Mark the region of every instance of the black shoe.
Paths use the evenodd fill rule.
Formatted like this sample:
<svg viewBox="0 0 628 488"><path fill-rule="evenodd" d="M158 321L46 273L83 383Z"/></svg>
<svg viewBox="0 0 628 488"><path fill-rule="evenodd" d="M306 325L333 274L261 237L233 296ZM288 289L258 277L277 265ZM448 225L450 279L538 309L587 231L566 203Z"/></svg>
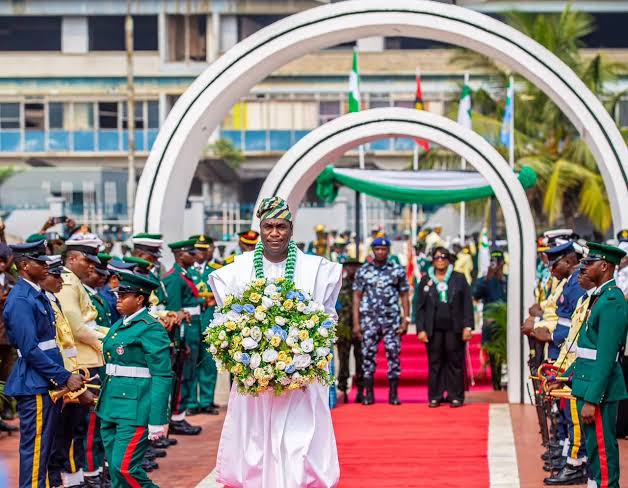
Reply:
<svg viewBox="0 0 628 488"><path fill-rule="evenodd" d="M428 407L431 408L435 408L440 407L441 403L440 401L436 400L430 400L428 404Z"/></svg>
<svg viewBox="0 0 628 488"><path fill-rule="evenodd" d="M355 402L358 403L362 403L364 399L364 387L362 386L358 386L357 388L357 392Z"/></svg>
<svg viewBox="0 0 628 488"><path fill-rule="evenodd" d="M389 379L389 404L394 405L401 405L401 402L398 397L398 384L399 380L397 378L393 379Z"/></svg>
<svg viewBox="0 0 628 488"><path fill-rule="evenodd" d="M151 472L154 469L152 465L152 462L145 459L143 459L141 465L143 470L147 472Z"/></svg>
<svg viewBox="0 0 628 488"><path fill-rule="evenodd" d="M167 452L166 451L162 449L158 449L153 447L149 447L146 452L151 454L153 456L153 460L155 458L163 458L167 456Z"/></svg>
<svg viewBox="0 0 628 488"><path fill-rule="evenodd" d="M200 426L194 426L190 425L187 421L183 420L179 421L171 421L170 426L170 433L177 435L197 435L201 433L202 429Z"/></svg>
<svg viewBox="0 0 628 488"><path fill-rule="evenodd" d="M587 482L586 470L581 466L572 466L566 463L565 466L561 469L559 473L552 477L544 478L544 485L571 485L586 484Z"/></svg>
<svg viewBox="0 0 628 488"><path fill-rule="evenodd" d="M556 459L549 462L546 461L543 467L544 471L549 472L562 470L565 465L566 465L566 457L562 457L557 459Z"/></svg>
<svg viewBox="0 0 628 488"><path fill-rule="evenodd" d="M374 380L373 378L364 378L366 393L362 402L363 405L372 405L374 402L374 392L373 388Z"/></svg>
<svg viewBox="0 0 628 488"><path fill-rule="evenodd" d="M152 447L159 449L166 449L173 445L177 445L177 441L176 439L168 438L162 438L152 441Z"/></svg>
<svg viewBox="0 0 628 488"><path fill-rule="evenodd" d="M6 422L2 420L0 420L0 432L7 432L10 436L13 432L17 432L19 429L17 426L11 425Z"/></svg>
<svg viewBox="0 0 628 488"><path fill-rule="evenodd" d="M463 406L464 405L463 401L456 399L455 399L450 402L450 407L453 408L459 408Z"/></svg>
<svg viewBox="0 0 628 488"><path fill-rule="evenodd" d="M201 407L200 409L200 413L212 415L219 415L220 412L218 408L213 407L209 406L211 407Z"/></svg>
<svg viewBox="0 0 628 488"><path fill-rule="evenodd" d="M553 447L549 449L549 451L544 452L541 456L542 460L546 461L550 458L557 458L562 457L562 455L563 447L559 445L558 447Z"/></svg>
<svg viewBox="0 0 628 488"><path fill-rule="evenodd" d="M111 481L103 479L102 474L100 474L93 476L84 476L83 486L87 488L111 488Z"/></svg>

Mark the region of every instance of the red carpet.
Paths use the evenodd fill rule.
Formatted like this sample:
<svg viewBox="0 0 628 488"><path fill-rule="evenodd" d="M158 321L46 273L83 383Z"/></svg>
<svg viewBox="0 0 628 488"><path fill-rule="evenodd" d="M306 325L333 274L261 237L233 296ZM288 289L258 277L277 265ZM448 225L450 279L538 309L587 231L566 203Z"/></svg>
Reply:
<svg viewBox="0 0 628 488"><path fill-rule="evenodd" d="M366 406L351 404L340 405L332 411L339 454L341 473L340 488L419 488L446 487L485 488L490 485L487 454L488 442L488 404L471 404L455 410L446 406L431 410L426 405L408 404L400 406L380 405Z"/></svg>
<svg viewBox="0 0 628 488"><path fill-rule="evenodd" d="M401 371L399 393L401 401L407 403L427 403L427 383L428 371L426 346L419 342L415 334L407 334L402 338L401 357ZM475 378L475 386L470 386L471 391L486 391L492 389L490 374L490 369L486 369L488 373L479 379L481 369L480 358L480 334L474 334L469 344L469 353ZM388 382L387 375L388 369L383 342L379 346L377 358L377 369L375 375L375 397L377 403L388 402ZM356 391L354 387L350 400L354 400Z"/></svg>

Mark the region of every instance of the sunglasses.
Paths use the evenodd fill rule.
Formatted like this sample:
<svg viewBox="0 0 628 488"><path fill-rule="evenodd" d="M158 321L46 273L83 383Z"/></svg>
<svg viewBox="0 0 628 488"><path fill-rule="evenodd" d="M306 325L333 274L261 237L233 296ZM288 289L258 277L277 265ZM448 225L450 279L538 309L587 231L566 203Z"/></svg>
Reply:
<svg viewBox="0 0 628 488"><path fill-rule="evenodd" d="M449 259L448 256L444 255L437 255L432 258L435 260L447 260Z"/></svg>

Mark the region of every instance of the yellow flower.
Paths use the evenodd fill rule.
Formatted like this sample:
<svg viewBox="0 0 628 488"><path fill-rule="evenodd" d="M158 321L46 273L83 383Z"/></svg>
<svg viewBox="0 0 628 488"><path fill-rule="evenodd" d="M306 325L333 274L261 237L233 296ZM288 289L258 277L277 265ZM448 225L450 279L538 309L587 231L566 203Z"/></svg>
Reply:
<svg viewBox="0 0 628 488"><path fill-rule="evenodd" d="M225 324L226 329L230 331L234 331L236 328L236 323L232 321L227 321Z"/></svg>
<svg viewBox="0 0 628 488"><path fill-rule="evenodd" d="M233 295L229 295L225 298L224 302L224 306L227 307L232 304L234 298Z"/></svg>
<svg viewBox="0 0 628 488"><path fill-rule="evenodd" d="M317 362L317 367L320 369L324 369L326 368L328 363L323 359L322 359Z"/></svg>
<svg viewBox="0 0 628 488"><path fill-rule="evenodd" d="M232 343L235 347L236 346L240 344L242 340L241 336L234 336L232 339Z"/></svg>
<svg viewBox="0 0 628 488"><path fill-rule="evenodd" d="M280 351L278 354L277 360L282 362L286 362L288 358L288 356L286 352L284 351Z"/></svg>
<svg viewBox="0 0 628 488"><path fill-rule="evenodd" d="M333 359L333 355L331 354L330 353L327 357L327 360L330 361Z"/></svg>
<svg viewBox="0 0 628 488"><path fill-rule="evenodd" d="M236 375L242 372L243 368L241 363L238 363L231 368L231 373Z"/></svg>
<svg viewBox="0 0 628 488"><path fill-rule="evenodd" d="M264 313L266 312L266 308L262 305L260 305L256 307L256 312Z"/></svg>
<svg viewBox="0 0 628 488"><path fill-rule="evenodd" d="M271 299L277 301L281 299L281 295L278 293L274 293L276 294L271 295Z"/></svg>
<svg viewBox="0 0 628 488"><path fill-rule="evenodd" d="M255 292L250 294L249 299L254 303L258 303L261 299L261 295Z"/></svg>
<svg viewBox="0 0 628 488"><path fill-rule="evenodd" d="M267 387L269 383L269 380L267 379L263 379L259 380L260 387Z"/></svg>
<svg viewBox="0 0 628 488"><path fill-rule="evenodd" d="M277 347L279 346L281 342L281 338L278 336L273 336L270 342L273 347Z"/></svg>
<svg viewBox="0 0 628 488"><path fill-rule="evenodd" d="M320 320L318 315L314 315L309 319L312 320L316 325L319 321Z"/></svg>
<svg viewBox="0 0 628 488"><path fill-rule="evenodd" d="M260 279L256 279L254 282L254 286L259 287L261 287L265 285L265 279L261 278Z"/></svg>
<svg viewBox="0 0 628 488"><path fill-rule="evenodd" d="M291 300L289 299L285 301L284 300L283 306L285 310L289 310L293 308L294 304L295 303Z"/></svg>
<svg viewBox="0 0 628 488"><path fill-rule="evenodd" d="M304 341L309 338L309 332L306 330L300 330L298 336L301 341Z"/></svg>
<svg viewBox="0 0 628 488"><path fill-rule="evenodd" d="M292 383L287 387L291 390L295 390L300 388L300 384L296 383Z"/></svg>
<svg viewBox="0 0 628 488"><path fill-rule="evenodd" d="M280 277L276 279L276 282L278 283L282 283L286 280L285 279L284 277Z"/></svg>
<svg viewBox="0 0 628 488"><path fill-rule="evenodd" d="M254 371L254 377L259 380L263 378L264 378L265 374L263 369L261 368L256 368Z"/></svg>

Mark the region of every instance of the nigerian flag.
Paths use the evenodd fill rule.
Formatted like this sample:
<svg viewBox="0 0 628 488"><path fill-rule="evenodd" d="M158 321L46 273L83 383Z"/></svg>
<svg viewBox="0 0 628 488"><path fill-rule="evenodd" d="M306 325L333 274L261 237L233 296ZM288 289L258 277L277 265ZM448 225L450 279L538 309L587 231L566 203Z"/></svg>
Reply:
<svg viewBox="0 0 628 488"><path fill-rule="evenodd" d="M349 112L360 112L360 99L359 78L358 57L358 53L356 48L353 53L352 70L349 77Z"/></svg>
<svg viewBox="0 0 628 488"><path fill-rule="evenodd" d="M472 123L471 112L472 108L471 99L471 90L469 86L465 83L462 89L459 106L457 122L467 128L472 129Z"/></svg>

